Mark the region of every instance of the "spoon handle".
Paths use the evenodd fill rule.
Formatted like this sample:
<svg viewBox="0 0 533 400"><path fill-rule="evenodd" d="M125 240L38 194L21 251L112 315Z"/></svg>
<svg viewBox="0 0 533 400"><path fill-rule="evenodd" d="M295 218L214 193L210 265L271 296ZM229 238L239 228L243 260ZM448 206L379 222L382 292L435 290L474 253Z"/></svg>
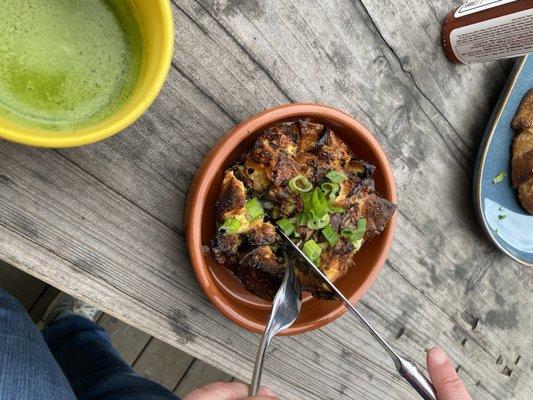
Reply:
<svg viewBox="0 0 533 400"><path fill-rule="evenodd" d="M268 346L273 336L271 331L268 328L263 335L257 352L256 359L253 372L252 379L249 391L249 396L256 396L258 393L260 385L262 374L264 359Z"/></svg>

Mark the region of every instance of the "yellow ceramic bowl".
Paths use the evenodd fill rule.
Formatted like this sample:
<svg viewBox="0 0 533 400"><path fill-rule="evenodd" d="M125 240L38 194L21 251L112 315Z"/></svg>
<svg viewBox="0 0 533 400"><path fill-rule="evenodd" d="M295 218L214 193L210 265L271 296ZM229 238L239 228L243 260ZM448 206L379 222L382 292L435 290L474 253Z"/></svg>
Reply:
<svg viewBox="0 0 533 400"><path fill-rule="evenodd" d="M124 105L111 115L97 124L75 131L53 131L29 127L0 117L0 137L11 141L33 146L46 147L67 147L78 146L99 141L119 132L131 124L143 114L157 96L167 76L171 61L173 46L173 27L172 14L169 0L129 0L138 18L144 42L144 51L140 77L132 93Z"/></svg>

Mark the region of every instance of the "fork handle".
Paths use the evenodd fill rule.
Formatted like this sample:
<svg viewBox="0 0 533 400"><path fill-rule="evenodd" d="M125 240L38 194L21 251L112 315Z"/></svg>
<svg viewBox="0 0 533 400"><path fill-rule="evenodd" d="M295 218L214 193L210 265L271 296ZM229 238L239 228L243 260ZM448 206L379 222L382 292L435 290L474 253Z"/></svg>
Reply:
<svg viewBox="0 0 533 400"><path fill-rule="evenodd" d="M417 367L415 363L402 357L399 357L399 363L396 367L401 376L415 389L424 400L437 400L436 392L432 384L429 380Z"/></svg>
<svg viewBox="0 0 533 400"><path fill-rule="evenodd" d="M253 372L252 379L249 391L249 396L256 396L258 393L260 385L262 374L264 359L269 344L273 336L267 329L263 335L257 352L256 359Z"/></svg>

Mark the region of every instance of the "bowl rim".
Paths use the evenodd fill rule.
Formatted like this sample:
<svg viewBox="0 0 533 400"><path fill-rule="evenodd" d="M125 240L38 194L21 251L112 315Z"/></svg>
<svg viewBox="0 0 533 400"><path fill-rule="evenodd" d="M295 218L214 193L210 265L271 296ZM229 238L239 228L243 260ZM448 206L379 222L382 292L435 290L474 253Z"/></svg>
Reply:
<svg viewBox="0 0 533 400"><path fill-rule="evenodd" d="M68 135L69 131L63 131L61 136L56 137L37 134L28 130L23 126L15 129L5 128L0 124L0 139L4 139L16 143L37 147L62 148L79 146L94 143L112 136L120 132L132 124L143 115L158 95L164 83L169 72L172 59L174 40L174 35L172 11L169 0L156 0L161 9L162 16L161 21L162 36L161 41L161 54L158 62L157 73L152 82L144 94L143 99L139 101L133 106L131 111L104 127L92 129L90 127L81 135Z"/></svg>
<svg viewBox="0 0 533 400"><path fill-rule="evenodd" d="M382 160L385 167L383 171L385 183L389 188L391 194L390 201L397 203L396 189L391 166L387 157L374 136L357 120L341 110L325 105L313 103L289 103L272 108L259 113L236 125L220 138L206 155L197 171L188 191L186 206L186 239L190 260L198 282L213 305L225 316L240 326L255 333L262 333L264 328L231 311L221 296L217 294L222 293L217 286L204 259L201 227L199 223L195 223L202 214L207 194L216 172L212 165L220 165L240 142L250 135L267 126L280 121L292 118L303 117L329 119L353 131L357 131L364 136L378 157ZM383 233L384 247L375 264L359 289L348 297L351 303L355 304L364 295L374 282L386 261L391 246L396 224L397 212L395 212L389 222L387 231ZM319 328L333 321L348 311L340 301L337 306L331 311L317 319L298 326L293 326L283 331L280 335L295 335Z"/></svg>

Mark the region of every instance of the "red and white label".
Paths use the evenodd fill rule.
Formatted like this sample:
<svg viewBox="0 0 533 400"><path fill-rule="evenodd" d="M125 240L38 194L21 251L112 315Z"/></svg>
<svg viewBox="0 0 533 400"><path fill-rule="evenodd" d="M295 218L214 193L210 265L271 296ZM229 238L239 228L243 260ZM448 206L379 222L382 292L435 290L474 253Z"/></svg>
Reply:
<svg viewBox="0 0 533 400"><path fill-rule="evenodd" d="M450 34L450 44L453 51L458 60L465 64L486 61L501 58L513 57L523 55L533 51L533 9L529 9L454 29Z"/></svg>

